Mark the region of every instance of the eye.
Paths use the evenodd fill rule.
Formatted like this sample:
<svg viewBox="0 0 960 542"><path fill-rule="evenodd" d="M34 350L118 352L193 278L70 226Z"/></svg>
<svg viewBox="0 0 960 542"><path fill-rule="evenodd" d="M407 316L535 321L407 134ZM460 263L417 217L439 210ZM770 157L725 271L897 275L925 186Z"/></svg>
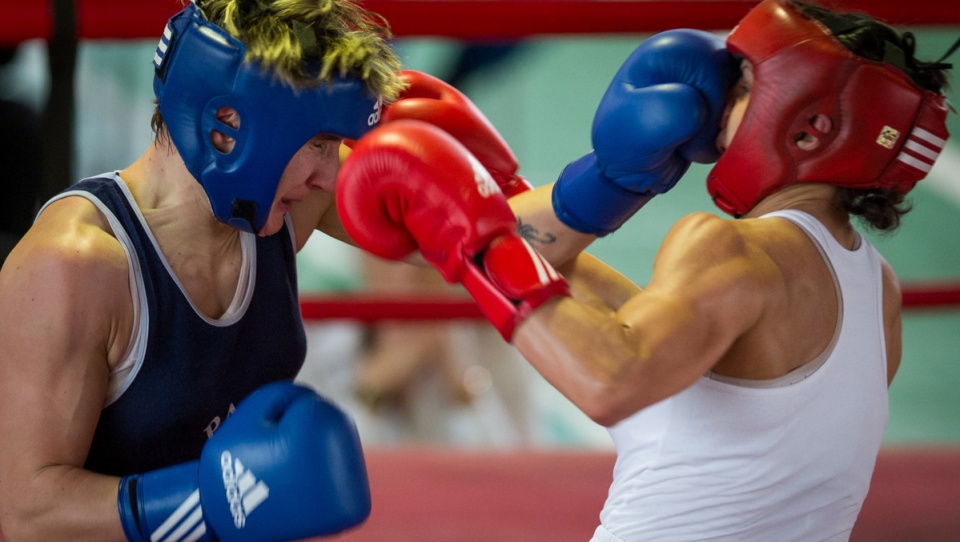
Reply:
<svg viewBox="0 0 960 542"><path fill-rule="evenodd" d="M751 86L745 83L741 80L736 86L735 91L735 96L738 100L743 99L749 96L752 90Z"/></svg>
<svg viewBox="0 0 960 542"><path fill-rule="evenodd" d="M332 145L339 145L342 140L342 138L331 135L325 134L321 134L313 137L310 141L311 144L317 147L325 146L329 144Z"/></svg>
<svg viewBox="0 0 960 542"><path fill-rule="evenodd" d="M755 78L752 64L746 58L741 58L740 63L740 75L732 91L734 97L738 100L747 98L751 93Z"/></svg>
<svg viewBox="0 0 960 542"><path fill-rule="evenodd" d="M342 140L343 139L326 136L319 136L310 140L309 145L311 149L315 152L318 157L324 157L339 154L339 151Z"/></svg>

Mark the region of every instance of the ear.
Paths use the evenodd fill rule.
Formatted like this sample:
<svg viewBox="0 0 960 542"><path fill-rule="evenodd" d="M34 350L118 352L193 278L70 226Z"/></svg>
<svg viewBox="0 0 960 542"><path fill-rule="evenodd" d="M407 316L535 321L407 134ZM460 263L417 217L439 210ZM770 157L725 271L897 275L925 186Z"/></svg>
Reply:
<svg viewBox="0 0 960 542"><path fill-rule="evenodd" d="M810 130L802 132L795 137L795 144L802 150L815 150L820 144L820 138L817 134L825 135L831 132L833 127L832 120L826 115L822 114L818 114L809 119Z"/></svg>
<svg viewBox="0 0 960 542"><path fill-rule="evenodd" d="M219 151L226 154L232 152L235 142L234 138L228 136L217 130L210 131L210 140L214 147ZM241 119L238 112L233 108L226 106L222 106L217 110L216 117L218 121L235 129L239 128Z"/></svg>

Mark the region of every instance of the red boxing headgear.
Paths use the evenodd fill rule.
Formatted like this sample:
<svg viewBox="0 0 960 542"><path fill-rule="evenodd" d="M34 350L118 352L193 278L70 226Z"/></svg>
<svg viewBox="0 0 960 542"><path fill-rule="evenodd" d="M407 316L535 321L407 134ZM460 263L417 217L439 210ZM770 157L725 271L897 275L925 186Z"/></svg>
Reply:
<svg viewBox="0 0 960 542"><path fill-rule="evenodd" d="M949 136L946 126L947 109L944 96L918 87L901 69L856 55L839 42L825 26L797 11L788 0L764 0L742 19L726 41L730 53L744 57L753 65L754 83L744 117L727 150L708 175L707 188L718 208L737 217L746 213L763 198L784 187L798 183L821 183L852 188L883 188L906 192L928 173ZM802 149L796 143L806 135L814 136L818 142L812 148Z"/></svg>

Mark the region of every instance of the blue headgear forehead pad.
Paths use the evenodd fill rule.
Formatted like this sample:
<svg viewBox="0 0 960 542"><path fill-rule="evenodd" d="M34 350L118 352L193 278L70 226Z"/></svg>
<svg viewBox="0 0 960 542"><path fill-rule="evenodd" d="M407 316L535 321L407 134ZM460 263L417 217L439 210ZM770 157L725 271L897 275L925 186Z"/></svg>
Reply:
<svg viewBox="0 0 960 542"><path fill-rule="evenodd" d="M256 62L244 62L246 46L219 27L205 20L199 10L191 3L169 20L154 59L154 92L172 141L190 172L203 186L218 220L243 230L258 232L266 222L284 169L297 150L317 134L324 133L357 140L379 122L381 103L359 79L341 77L317 86L295 89ZM218 131L236 140L230 153L222 153L211 144L211 131ZM216 111L226 105L239 113L239 127L235 129L217 120Z"/></svg>

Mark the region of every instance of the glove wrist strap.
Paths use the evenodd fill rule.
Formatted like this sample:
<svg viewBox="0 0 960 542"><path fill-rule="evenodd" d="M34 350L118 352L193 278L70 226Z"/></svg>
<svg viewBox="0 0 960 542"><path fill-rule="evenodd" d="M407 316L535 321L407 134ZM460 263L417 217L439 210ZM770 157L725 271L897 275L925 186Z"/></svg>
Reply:
<svg viewBox="0 0 960 542"><path fill-rule="evenodd" d="M618 229L635 213L654 197L655 193L651 192L636 193L624 189L603 175L599 167L595 154L591 152L566 167L555 184L552 193L552 203L557 217L567 226L581 233L604 236Z"/></svg>
<svg viewBox="0 0 960 542"><path fill-rule="evenodd" d="M535 309L555 297L569 294L569 287L565 279L557 273L543 257L519 237L512 235L495 239L474 265L469 265L461 281L467 291L473 296L482 312L507 341L511 343L516 327Z"/></svg>

